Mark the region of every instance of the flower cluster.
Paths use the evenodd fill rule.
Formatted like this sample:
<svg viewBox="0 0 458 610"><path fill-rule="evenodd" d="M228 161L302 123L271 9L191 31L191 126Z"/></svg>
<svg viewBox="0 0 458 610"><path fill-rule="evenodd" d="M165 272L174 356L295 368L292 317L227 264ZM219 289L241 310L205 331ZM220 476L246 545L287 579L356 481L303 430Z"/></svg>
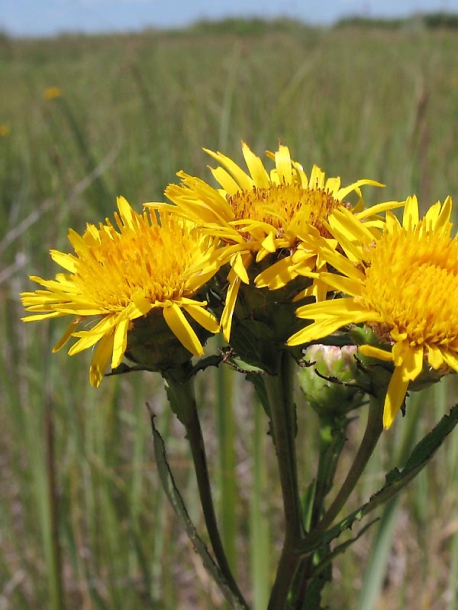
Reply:
<svg viewBox="0 0 458 610"><path fill-rule="evenodd" d="M91 384L99 385L109 361L115 369L124 356L143 363L148 360L142 336L146 325L154 330L148 350L167 332L185 351L184 359L202 355L205 338L221 329L224 337L246 361L250 361L250 351L258 353L253 362L269 372L265 344L276 350L304 348L315 342L350 342L352 328L360 324L372 330L373 344L358 345L359 354L387 366L391 374L385 398L384 427L390 427L410 388L426 374L438 377L452 370L458 371L458 316L455 305L458 295L458 241L451 234L452 199L434 204L421 219L415 196L404 202L388 201L365 208L361 187L383 185L365 178L343 187L339 177L328 177L315 165L308 174L290 155L289 149L282 145L267 156L273 166L270 172L244 142L241 150L248 172L222 153L205 150L218 166L210 169L217 186L180 171L181 183L168 185L164 193L169 202L147 202L147 212L137 215L124 199L119 199L115 226L108 221L98 227L89 224L82 237L71 230L69 237L75 254L51 253L52 259L66 270L53 280L31 277L46 289L21 295L26 310L35 314L25 320L73 315L72 322L55 349L62 347L72 335L77 339L68 352L74 354L97 344L90 370ZM163 364L147 363L154 371L173 365L173 356ZM402 222L392 212L403 207ZM88 328L87 317L96 321ZM162 326L155 336L158 320Z"/></svg>

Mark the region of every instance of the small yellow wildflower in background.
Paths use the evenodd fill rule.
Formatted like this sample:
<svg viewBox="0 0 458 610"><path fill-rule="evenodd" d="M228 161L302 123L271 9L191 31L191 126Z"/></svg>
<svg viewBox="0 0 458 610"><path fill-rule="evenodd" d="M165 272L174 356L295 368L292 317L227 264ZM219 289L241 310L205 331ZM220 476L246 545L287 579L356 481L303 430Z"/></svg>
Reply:
<svg viewBox="0 0 458 610"><path fill-rule="evenodd" d="M235 304L242 283L249 284L248 270L253 263L259 263L270 255L274 255L272 263L257 270L254 284L259 288L279 289L300 275L305 275L321 265L313 245L298 247L299 243L310 237L327 233L323 223L335 208L350 206L344 200L354 190L360 197L355 213L363 208L360 187L364 185L382 185L371 180L360 180L343 188L339 177L326 178L322 170L314 165L308 177L300 164L290 158L290 150L281 144L277 152L265 154L276 164L269 174L261 159L253 153L246 144L242 142L242 151L249 174L223 154L204 149L220 166L210 170L221 188L214 188L202 180L182 172L177 174L182 180L181 185L169 185L164 193L174 204L149 203L145 205L160 209L164 207L172 212L190 220L221 240L220 258L222 264L230 262L231 268L228 277L229 286L221 322L225 338L229 341ZM300 296L310 294L324 298L323 286L318 279L308 281L311 287ZM382 204L373 214L394 205Z"/></svg>
<svg viewBox="0 0 458 610"><path fill-rule="evenodd" d="M437 371L458 370L458 237L450 237L452 225L450 221L452 202L449 198L432 206L420 221L417 198L413 197L407 200L401 224L393 214L387 213L386 222L382 229L366 227L345 209L337 210L329 219L330 231L345 252L345 256L334 249L324 246L323 257L342 275L323 273L321 279L334 289L350 296L299 307L296 314L301 318L315 321L291 337L287 344L298 345L320 339L349 324L366 323L389 351L367 345L359 348L364 355L395 363L385 402L383 424L388 429L402 405L410 382L418 378L425 365Z"/></svg>
<svg viewBox="0 0 458 610"><path fill-rule="evenodd" d="M62 89L56 86L50 86L52 87L48 87L44 90L43 95L44 99L48 101L53 99L58 98L63 96L63 92Z"/></svg>
<svg viewBox="0 0 458 610"><path fill-rule="evenodd" d="M79 338L69 351L70 356L97 344L90 368L90 383L97 387L111 358L111 368L118 368L126 351L129 332L133 332L138 321L145 332L144 318L159 312L168 329L190 353L199 356L203 355L203 347L193 327L195 322L209 332L219 331L217 320L206 309L206 302L193 298L218 269L212 258L215 239L196 231L194 225L165 212L158 221L154 215L135 213L124 198L118 198L119 214L115 214L117 229L109 222L96 226L88 223L86 232L81 236L71 229L68 236L76 254L67 254L51 250L52 259L68 272L55 275L55 280L45 280L34 276L30 278L47 289L23 293L21 297L26 310L36 314L23 319L29 321L72 315L73 320L54 349L59 350L71 336ZM82 324L87 328L87 318L100 318L89 330L74 331Z"/></svg>
<svg viewBox="0 0 458 610"><path fill-rule="evenodd" d="M0 137L6 137L11 133L11 129L9 125L7 124L0 124Z"/></svg>

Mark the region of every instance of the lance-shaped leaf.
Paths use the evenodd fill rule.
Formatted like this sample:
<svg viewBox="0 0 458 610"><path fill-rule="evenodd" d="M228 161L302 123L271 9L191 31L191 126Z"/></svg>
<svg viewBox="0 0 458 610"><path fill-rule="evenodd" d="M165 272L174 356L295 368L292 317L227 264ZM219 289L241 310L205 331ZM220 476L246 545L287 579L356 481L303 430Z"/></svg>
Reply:
<svg viewBox="0 0 458 610"><path fill-rule="evenodd" d="M313 531L298 548L298 552L302 555L307 555L324 547L346 530L351 529L355 522L360 520L372 511L392 498L396 495L427 465L450 432L454 429L458 422L458 405L454 405L449 414L444 416L438 424L416 445L402 470L395 468L386 475L386 483L379 491L372 496L368 502L353 512L329 530L325 531Z"/></svg>

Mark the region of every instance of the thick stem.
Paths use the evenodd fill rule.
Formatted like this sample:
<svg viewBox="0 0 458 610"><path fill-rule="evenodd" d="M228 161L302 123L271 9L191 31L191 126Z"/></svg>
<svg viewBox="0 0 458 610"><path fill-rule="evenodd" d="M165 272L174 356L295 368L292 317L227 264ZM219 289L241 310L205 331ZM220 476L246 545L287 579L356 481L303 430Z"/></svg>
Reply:
<svg viewBox="0 0 458 610"><path fill-rule="evenodd" d="M383 430L383 401L376 397L372 397L370 403L367 423L365 432L359 448L352 465L342 486L334 500L323 518L317 525L317 529L322 530L327 529L338 515L344 506L355 487L363 472L373 452Z"/></svg>
<svg viewBox="0 0 458 610"><path fill-rule="evenodd" d="M191 450L201 504L208 533L216 560L228 585L239 600L243 609L248 607L240 591L229 566L220 535L216 517L208 468L204 441L195 398L193 379L182 382L168 378L167 380L173 409L184 426Z"/></svg>
<svg viewBox="0 0 458 610"><path fill-rule="evenodd" d="M285 529L283 547L269 603L268 610L283 610L286 606L289 592L293 582L301 558L296 551L296 544L301 540L303 532L298 486L295 444L296 427L295 406L293 400L294 363L288 352L282 352L279 357L278 375L266 375L265 380L270 409L272 432L275 445L282 493Z"/></svg>

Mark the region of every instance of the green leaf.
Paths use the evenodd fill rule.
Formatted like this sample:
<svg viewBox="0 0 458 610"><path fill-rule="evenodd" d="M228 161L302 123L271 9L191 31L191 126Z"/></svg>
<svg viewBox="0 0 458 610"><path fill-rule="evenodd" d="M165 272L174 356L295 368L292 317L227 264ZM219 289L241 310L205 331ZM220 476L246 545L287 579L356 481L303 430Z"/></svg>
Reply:
<svg viewBox="0 0 458 610"><path fill-rule="evenodd" d="M252 372L248 372L246 375L246 379L252 383L256 391L257 395L266 414L270 418L270 407L266 389L264 381L263 375L258 373Z"/></svg>
<svg viewBox="0 0 458 610"><path fill-rule="evenodd" d="M154 423L154 415L151 413L151 422L153 435L155 458L159 474L163 487L170 502L176 514L183 524L195 551L200 557L206 570L210 576L219 587L231 607L236 610L245 610L246 608L239 600L233 592L213 559L190 518L185 504L181 495L175 483L174 478L167 460L165 446L163 440Z"/></svg>
<svg viewBox="0 0 458 610"><path fill-rule="evenodd" d="M199 359L195 365L192 368L189 375L190 377L196 375L200 371L212 366L218 367L224 359L223 355L211 355L204 358Z"/></svg>
<svg viewBox="0 0 458 610"><path fill-rule="evenodd" d="M444 416L438 424L416 445L402 470L395 468L386 475L386 483L379 491L372 496L368 502L353 512L332 528L324 532L316 531L312 532L298 548L300 554L305 556L327 545L344 531L352 528L355 522L360 520L372 511L395 496L427 465L450 432L454 429L458 422L458 405L454 405L449 414Z"/></svg>

